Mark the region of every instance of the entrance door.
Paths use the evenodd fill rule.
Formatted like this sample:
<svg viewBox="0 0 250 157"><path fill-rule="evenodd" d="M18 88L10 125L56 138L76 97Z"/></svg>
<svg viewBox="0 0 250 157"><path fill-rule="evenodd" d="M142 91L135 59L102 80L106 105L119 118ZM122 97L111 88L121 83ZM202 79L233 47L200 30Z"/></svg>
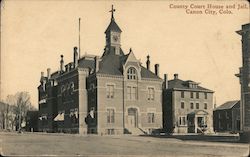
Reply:
<svg viewBox="0 0 250 157"><path fill-rule="evenodd" d="M128 115L128 127L131 127L129 128L134 127L135 127L135 116L133 115Z"/></svg>
<svg viewBox="0 0 250 157"><path fill-rule="evenodd" d="M194 124L195 117L192 115L188 115L188 133L195 133L195 122Z"/></svg>
<svg viewBox="0 0 250 157"><path fill-rule="evenodd" d="M236 127L237 131L240 131L240 120L237 120L237 124L236 122L237 126Z"/></svg>
<svg viewBox="0 0 250 157"><path fill-rule="evenodd" d="M133 108L129 108L128 111L128 120L127 118L128 122L128 127L131 128L135 128L137 125L137 109Z"/></svg>

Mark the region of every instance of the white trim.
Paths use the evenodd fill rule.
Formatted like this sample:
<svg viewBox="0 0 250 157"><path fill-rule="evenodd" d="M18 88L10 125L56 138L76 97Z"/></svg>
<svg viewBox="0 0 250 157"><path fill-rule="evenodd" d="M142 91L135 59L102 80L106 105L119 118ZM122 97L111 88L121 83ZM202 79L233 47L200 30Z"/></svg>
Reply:
<svg viewBox="0 0 250 157"><path fill-rule="evenodd" d="M187 126L187 116L183 116L178 116L178 126ZM182 118L184 117L185 119L185 124L180 124L180 118L182 123Z"/></svg>

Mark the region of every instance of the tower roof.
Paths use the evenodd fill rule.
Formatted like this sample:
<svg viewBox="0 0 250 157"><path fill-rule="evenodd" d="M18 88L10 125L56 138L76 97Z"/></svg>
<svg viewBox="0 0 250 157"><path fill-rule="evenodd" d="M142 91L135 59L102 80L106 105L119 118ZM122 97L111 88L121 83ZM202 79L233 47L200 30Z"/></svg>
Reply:
<svg viewBox="0 0 250 157"><path fill-rule="evenodd" d="M117 24L114 19L111 19L111 21L105 32L106 33L110 31L111 31L120 32L118 33L123 32L121 30Z"/></svg>

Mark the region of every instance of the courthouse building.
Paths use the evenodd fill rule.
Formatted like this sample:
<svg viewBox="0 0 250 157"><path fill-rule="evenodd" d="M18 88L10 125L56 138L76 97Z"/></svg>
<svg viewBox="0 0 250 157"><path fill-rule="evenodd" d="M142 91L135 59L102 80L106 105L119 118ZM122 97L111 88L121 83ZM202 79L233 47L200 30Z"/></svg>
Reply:
<svg viewBox="0 0 250 157"><path fill-rule="evenodd" d="M154 64L154 73L150 68L150 57L147 55L147 62L145 68L135 56L135 54L130 48L129 52L124 52L121 47L121 35L122 31L116 22L113 13L114 11L112 7L111 14L111 20L105 32L106 44L102 56L86 55L80 58L76 46L73 50L73 61L65 65L63 55L61 55L60 66L60 70L51 74L51 70L47 69L47 77L42 73L38 89L39 95L39 131L77 133L83 134L87 133L106 134L122 134L127 133L138 134L151 132L154 129L162 127L162 85L163 81L159 76L159 64Z"/></svg>
<svg viewBox="0 0 250 157"><path fill-rule="evenodd" d="M241 86L241 103L240 107L241 113L241 139L243 140L250 141L250 23L244 25L242 25L242 29L236 32L240 35L241 35L242 49L242 66L240 69L240 70L239 74L236 74L237 77L239 77Z"/></svg>
<svg viewBox="0 0 250 157"><path fill-rule="evenodd" d="M199 87L199 83L189 80L186 81L179 79L178 74L174 74L174 79L168 81L166 74L164 77L163 101L163 126L166 132L173 133L213 133L213 91L200 86Z"/></svg>

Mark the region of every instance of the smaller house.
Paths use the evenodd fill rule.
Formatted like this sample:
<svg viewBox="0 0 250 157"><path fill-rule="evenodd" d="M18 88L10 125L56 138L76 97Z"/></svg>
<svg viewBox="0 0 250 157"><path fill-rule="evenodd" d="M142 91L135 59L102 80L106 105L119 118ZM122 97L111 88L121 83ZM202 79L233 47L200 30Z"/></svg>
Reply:
<svg viewBox="0 0 250 157"><path fill-rule="evenodd" d="M214 123L214 131L217 132L233 132L235 133L240 131L240 101L236 100L237 101L229 101L216 108L214 111L214 115L213 119Z"/></svg>
<svg viewBox="0 0 250 157"><path fill-rule="evenodd" d="M190 80L182 80L178 78L178 74L174 74L174 79L167 81L167 75L164 75L163 94L163 124L165 132L174 133L213 133L213 91L206 88L200 86L197 82Z"/></svg>

